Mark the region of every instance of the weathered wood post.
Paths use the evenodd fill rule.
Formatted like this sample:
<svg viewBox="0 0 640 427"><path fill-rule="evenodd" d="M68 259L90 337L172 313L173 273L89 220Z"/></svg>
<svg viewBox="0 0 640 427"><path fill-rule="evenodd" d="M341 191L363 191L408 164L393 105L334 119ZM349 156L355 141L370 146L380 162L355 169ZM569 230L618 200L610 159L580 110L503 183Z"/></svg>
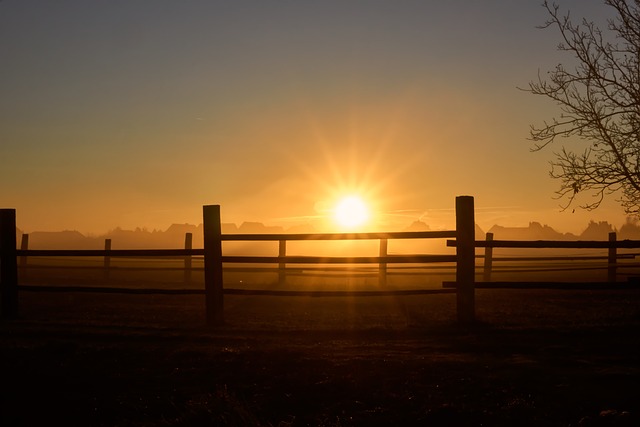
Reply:
<svg viewBox="0 0 640 427"><path fill-rule="evenodd" d="M617 237L616 232L610 232L609 235L608 261L608 282L612 283L616 283L617 269L617 250L616 245Z"/></svg>
<svg viewBox="0 0 640 427"><path fill-rule="evenodd" d="M204 256L204 271L205 293L206 315L206 322L208 326L218 326L224 324L223 307L223 291L222 238L220 212L220 205L205 205L203 209Z"/></svg>
<svg viewBox="0 0 640 427"><path fill-rule="evenodd" d="M28 257L25 255L21 255L19 263L19 279L24 281L27 277L27 267ZM29 234L23 233L21 238L21 242L20 249L24 251L28 250L29 242Z"/></svg>
<svg viewBox="0 0 640 427"><path fill-rule="evenodd" d="M105 254L103 263L103 267L104 279L108 280L110 276L110 272L111 258L108 254ZM105 239L104 246L104 250L108 252L109 251L111 250L111 239Z"/></svg>
<svg viewBox="0 0 640 427"><path fill-rule="evenodd" d="M2 319L17 319L19 306L18 291L17 245L16 232L16 213L15 209L0 209L0 275Z"/></svg>
<svg viewBox="0 0 640 427"><path fill-rule="evenodd" d="M278 279L278 283L283 285L286 281L286 263L282 261L279 262ZM279 240L279 248L278 257L282 258L286 256L286 240Z"/></svg>
<svg viewBox="0 0 640 427"><path fill-rule="evenodd" d="M387 286L387 261L380 261L379 266L379 286ZM388 239L380 239L379 252L379 257L387 257L388 253Z"/></svg>
<svg viewBox="0 0 640 427"><path fill-rule="evenodd" d="M484 259L483 280L488 283L491 279L492 271L492 266L493 246L486 245L484 253ZM485 239L487 243L493 241L493 237L494 237L493 233L488 232Z"/></svg>
<svg viewBox="0 0 640 427"><path fill-rule="evenodd" d="M187 254L184 258L184 281L183 279L185 285L189 285L191 283L192 271L192 256ZM185 233L185 237L184 250L192 250L192 233L188 232Z"/></svg>
<svg viewBox="0 0 640 427"><path fill-rule="evenodd" d="M472 196L458 196L456 199L456 244L457 264L456 268L457 318L459 323L464 324L472 324L475 320L475 232L474 209L474 200Z"/></svg>

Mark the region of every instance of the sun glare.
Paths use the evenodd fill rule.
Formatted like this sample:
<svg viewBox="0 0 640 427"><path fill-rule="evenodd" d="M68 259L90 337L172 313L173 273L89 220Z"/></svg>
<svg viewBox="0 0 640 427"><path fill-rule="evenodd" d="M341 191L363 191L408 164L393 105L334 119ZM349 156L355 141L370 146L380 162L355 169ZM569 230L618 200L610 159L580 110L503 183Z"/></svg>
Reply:
<svg viewBox="0 0 640 427"><path fill-rule="evenodd" d="M338 201L337 205L335 206L334 219L339 226L350 229L359 227L365 225L369 219L369 210L365 202L359 196L346 196Z"/></svg>

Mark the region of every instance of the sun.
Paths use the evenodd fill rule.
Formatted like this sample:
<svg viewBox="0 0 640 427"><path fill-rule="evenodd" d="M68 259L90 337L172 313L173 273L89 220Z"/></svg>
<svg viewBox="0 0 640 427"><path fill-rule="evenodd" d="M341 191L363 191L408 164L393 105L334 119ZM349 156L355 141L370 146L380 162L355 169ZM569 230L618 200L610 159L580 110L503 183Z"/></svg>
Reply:
<svg viewBox="0 0 640 427"><path fill-rule="evenodd" d="M361 197L354 195L350 195L342 198L336 204L334 212L334 220L341 228L351 229L359 227L364 225L368 222L370 215L368 206L362 199Z"/></svg>

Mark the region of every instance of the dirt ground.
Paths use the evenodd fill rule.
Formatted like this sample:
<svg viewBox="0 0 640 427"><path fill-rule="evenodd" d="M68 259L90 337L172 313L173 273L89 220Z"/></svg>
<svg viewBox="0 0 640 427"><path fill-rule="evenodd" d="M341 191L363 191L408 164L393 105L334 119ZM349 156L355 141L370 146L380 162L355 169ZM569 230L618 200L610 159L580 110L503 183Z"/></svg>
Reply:
<svg viewBox="0 0 640 427"><path fill-rule="evenodd" d="M491 290L477 290L477 324L470 328L455 325L455 295L320 298L308 297L226 296L224 326L212 329L205 328L203 296L129 295L86 293L20 292L20 320L0 322L0 425L9 426L65 425L70 426L569 426L640 426L640 290Z"/></svg>

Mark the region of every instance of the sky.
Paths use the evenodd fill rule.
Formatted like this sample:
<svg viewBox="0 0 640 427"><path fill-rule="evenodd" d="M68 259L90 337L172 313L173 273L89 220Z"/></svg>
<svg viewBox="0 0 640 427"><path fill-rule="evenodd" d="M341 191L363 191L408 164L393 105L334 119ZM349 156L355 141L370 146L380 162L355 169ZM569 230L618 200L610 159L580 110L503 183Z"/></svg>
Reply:
<svg viewBox="0 0 640 427"><path fill-rule="evenodd" d="M547 224L560 231L580 233L591 219L621 226L627 218L613 197L594 212L563 210L553 194L560 184L549 177L549 162L562 145L532 154L528 127L552 118L558 111L552 102L518 90L560 62L570 63L570 58L557 51L558 32L536 28L548 18L539 0L432 1L402 0L305 1L103 0L2 0L0 12L0 207L17 209L18 227L26 232L72 230L95 235L118 227L164 229L173 223L201 223L203 205L220 204L223 222L257 221L285 227L308 223L329 227L326 218L340 196L358 194L369 204L373 227L394 232L419 219L437 230L453 226L456 195L475 196L476 221L485 231L493 225L526 226L530 220ZM563 10L571 10L572 16L601 20L610 13L600 0L559 0Z"/></svg>

